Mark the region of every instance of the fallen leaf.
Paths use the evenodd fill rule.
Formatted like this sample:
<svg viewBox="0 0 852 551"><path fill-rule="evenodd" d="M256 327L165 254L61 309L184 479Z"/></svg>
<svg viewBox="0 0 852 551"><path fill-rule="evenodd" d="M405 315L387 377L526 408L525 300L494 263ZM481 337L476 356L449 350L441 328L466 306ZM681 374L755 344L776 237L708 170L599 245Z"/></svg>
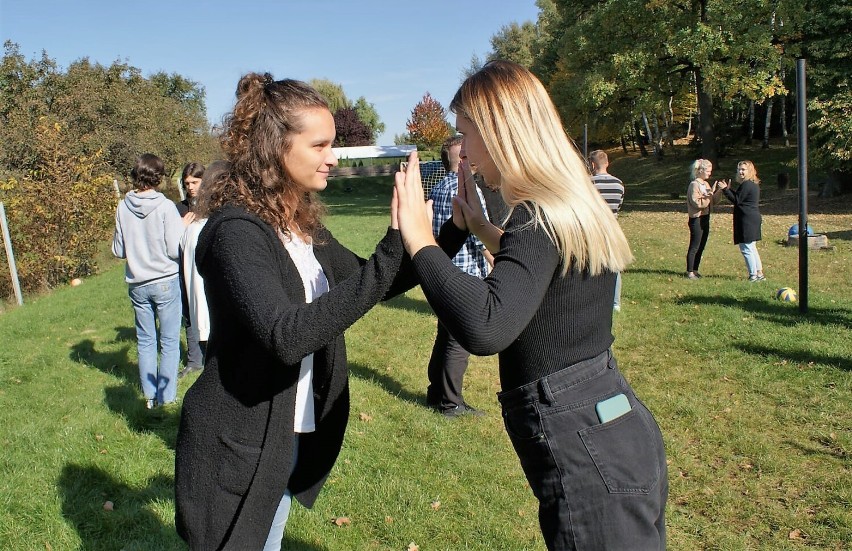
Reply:
<svg viewBox="0 0 852 551"><path fill-rule="evenodd" d="M392 524L394 521L394 519L390 516L386 516L385 518L385 522L388 524Z"/></svg>
<svg viewBox="0 0 852 551"><path fill-rule="evenodd" d="M104 455L108 454L108 450L105 449L101 449L100 448L99 453Z"/></svg>
<svg viewBox="0 0 852 551"><path fill-rule="evenodd" d="M113 511L114 509L114 504L113 502L108 500L109 501L105 501L103 505L103 509L106 511Z"/></svg>
<svg viewBox="0 0 852 551"><path fill-rule="evenodd" d="M332 522L339 527L352 524L350 518L346 517L337 517L333 519L332 518Z"/></svg>
<svg viewBox="0 0 852 551"><path fill-rule="evenodd" d="M440 509L441 505L441 503L439 500L435 500L431 502L431 505L430 505L433 510L437 510Z"/></svg>
<svg viewBox="0 0 852 551"><path fill-rule="evenodd" d="M407 548L407 551L419 551L419 546L413 542L410 542Z"/></svg>
<svg viewBox="0 0 852 551"><path fill-rule="evenodd" d="M361 421L365 422L369 422L373 420L373 417L367 414L368 413L361 412L359 417Z"/></svg>
<svg viewBox="0 0 852 551"><path fill-rule="evenodd" d="M104 439L104 435L100 434L97 434L95 437L96 440L99 441L103 441Z"/></svg>
<svg viewBox="0 0 852 551"><path fill-rule="evenodd" d="M802 539L802 534L801 530L797 529L795 529L788 533L788 538L792 540L797 539Z"/></svg>

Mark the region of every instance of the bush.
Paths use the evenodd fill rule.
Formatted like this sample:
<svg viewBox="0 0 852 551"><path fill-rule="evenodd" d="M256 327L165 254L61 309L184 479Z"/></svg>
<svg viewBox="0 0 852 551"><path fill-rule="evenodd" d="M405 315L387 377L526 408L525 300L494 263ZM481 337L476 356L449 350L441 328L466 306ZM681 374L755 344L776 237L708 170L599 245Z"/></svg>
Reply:
<svg viewBox="0 0 852 551"><path fill-rule="evenodd" d="M0 199L4 204L7 215L11 240L21 286L24 291L35 291L55 286L76 277L89 275L97 271L96 259L100 249L112 234L116 197L111 178L100 153L89 157L77 156L69 153L63 124L42 117L35 130L35 146L38 156L35 168L19 178L10 177L0 182ZM9 288L9 273L7 269L0 277L0 288Z"/></svg>

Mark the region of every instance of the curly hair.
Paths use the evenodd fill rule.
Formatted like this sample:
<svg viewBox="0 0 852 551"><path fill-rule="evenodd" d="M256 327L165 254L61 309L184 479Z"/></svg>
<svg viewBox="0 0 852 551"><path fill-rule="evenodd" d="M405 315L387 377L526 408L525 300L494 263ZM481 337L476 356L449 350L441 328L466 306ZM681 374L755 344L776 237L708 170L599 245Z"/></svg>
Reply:
<svg viewBox="0 0 852 551"><path fill-rule="evenodd" d="M160 184L165 173L165 167L163 162L157 155L146 153L141 155L137 158L134 166L131 171L130 175L134 182L134 187L138 190L142 191L156 187Z"/></svg>
<svg viewBox="0 0 852 551"><path fill-rule="evenodd" d="M230 167L201 189L198 208L202 217L227 204L241 205L275 228L288 234L293 227L315 238L326 209L315 192L308 192L296 185L286 170L284 159L292 144L292 136L304 130L303 115L308 109L329 109L326 100L315 90L304 82L290 79L274 81L270 74L248 73L240 79L236 92L237 99L233 111L226 116L219 143Z"/></svg>

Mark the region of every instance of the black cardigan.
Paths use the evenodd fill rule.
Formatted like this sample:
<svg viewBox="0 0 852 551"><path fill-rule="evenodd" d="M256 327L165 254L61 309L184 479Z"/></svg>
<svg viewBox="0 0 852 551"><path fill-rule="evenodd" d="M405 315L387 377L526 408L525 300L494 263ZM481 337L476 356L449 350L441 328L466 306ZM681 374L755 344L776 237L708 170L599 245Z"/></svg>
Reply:
<svg viewBox="0 0 852 551"><path fill-rule="evenodd" d="M300 503L311 508L341 449L349 411L348 376L343 332L387 294L405 253L399 232L390 229L369 260L361 259L338 243L327 230L320 231L313 250L329 282L330 291L307 305L300 275L273 228L240 207L225 207L211 216L199 238L196 262L204 279L212 326L203 373L185 395L177 440L175 474L176 528L194 551L260 549L265 541L279 499L288 486ZM288 480L293 455L295 395L301 359L314 352L314 394L317 431L300 435L298 466Z"/></svg>
<svg viewBox="0 0 852 551"><path fill-rule="evenodd" d="M522 205L514 208L506 224L492 272L483 280L463 273L454 266L445 253L436 247L424 247L413 258L421 286L430 304L440 320L465 349L477 355L499 354L500 381L504 391L532 382L582 360L594 357L608 349L614 340L611 330L615 274L609 271L594 277L571 268L565 276L561 275L561 256L541 226L534 225L529 211ZM442 226L439 240L442 244L458 242L460 231L449 221Z"/></svg>
<svg viewBox="0 0 852 551"><path fill-rule="evenodd" d="M750 180L746 180L735 190L726 187L723 192L730 202L734 205L733 214L733 236L735 244L748 243L761 240L761 216L759 210L760 189L758 184Z"/></svg>

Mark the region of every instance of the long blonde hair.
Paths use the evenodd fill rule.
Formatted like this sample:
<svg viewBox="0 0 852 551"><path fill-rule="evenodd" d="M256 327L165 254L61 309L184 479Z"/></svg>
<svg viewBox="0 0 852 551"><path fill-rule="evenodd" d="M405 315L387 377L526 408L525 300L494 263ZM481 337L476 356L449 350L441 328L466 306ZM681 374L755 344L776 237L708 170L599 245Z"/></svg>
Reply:
<svg viewBox="0 0 852 551"><path fill-rule="evenodd" d="M752 161L748 160L742 160L737 165L738 170L740 166L744 166L746 169L746 175L742 180L738 175L735 179L740 183L749 180L753 181L756 184L760 185L760 180L758 177L756 169Z"/></svg>
<svg viewBox="0 0 852 551"><path fill-rule="evenodd" d="M562 274L566 274L572 266L596 276L605 270L621 272L633 258L628 242L611 211L593 184L575 145L566 135L555 107L540 81L524 67L512 62L498 60L487 63L484 67L464 81L450 104L451 111L470 120L481 134L486 148L501 176L501 194L510 208L521 204L530 210L536 224L540 224L562 255Z"/></svg>

